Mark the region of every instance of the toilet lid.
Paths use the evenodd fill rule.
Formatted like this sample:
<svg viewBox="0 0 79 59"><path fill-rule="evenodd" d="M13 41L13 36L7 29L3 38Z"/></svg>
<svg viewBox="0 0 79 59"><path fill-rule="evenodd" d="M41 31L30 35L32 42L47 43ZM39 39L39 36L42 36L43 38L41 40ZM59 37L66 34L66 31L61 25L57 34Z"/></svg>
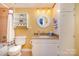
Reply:
<svg viewBox="0 0 79 59"><path fill-rule="evenodd" d="M21 45L17 45L19 46L15 46L9 47L9 52L16 52L20 50L21 50Z"/></svg>

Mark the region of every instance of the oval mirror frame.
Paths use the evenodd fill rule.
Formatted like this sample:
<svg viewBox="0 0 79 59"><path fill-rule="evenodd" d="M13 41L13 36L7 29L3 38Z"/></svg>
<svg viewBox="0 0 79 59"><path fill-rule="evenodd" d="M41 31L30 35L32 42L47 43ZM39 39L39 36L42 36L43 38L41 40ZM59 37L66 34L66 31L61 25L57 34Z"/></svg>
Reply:
<svg viewBox="0 0 79 59"><path fill-rule="evenodd" d="M39 15L37 18L37 23L41 28L45 28L49 26L50 24L50 20L48 16L46 15Z"/></svg>

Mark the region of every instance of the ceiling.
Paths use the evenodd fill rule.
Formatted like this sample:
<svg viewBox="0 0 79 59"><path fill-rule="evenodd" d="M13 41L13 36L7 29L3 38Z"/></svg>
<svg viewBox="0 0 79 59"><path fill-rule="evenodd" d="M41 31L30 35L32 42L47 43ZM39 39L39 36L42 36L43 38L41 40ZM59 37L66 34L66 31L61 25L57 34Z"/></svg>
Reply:
<svg viewBox="0 0 79 59"><path fill-rule="evenodd" d="M49 8L54 6L55 3L0 3L0 8L4 7L9 8L42 8L49 7Z"/></svg>

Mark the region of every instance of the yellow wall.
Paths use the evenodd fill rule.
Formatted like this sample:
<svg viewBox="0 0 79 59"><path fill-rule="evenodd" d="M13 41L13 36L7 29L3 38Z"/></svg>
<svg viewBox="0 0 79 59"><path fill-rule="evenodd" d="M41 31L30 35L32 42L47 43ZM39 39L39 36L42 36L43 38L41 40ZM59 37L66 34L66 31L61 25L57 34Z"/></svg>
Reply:
<svg viewBox="0 0 79 59"><path fill-rule="evenodd" d="M76 15L75 19L76 17L75 26L75 36L76 40L75 44L76 50L76 55L79 55L79 4L75 4L75 8L76 12L75 10L76 14Z"/></svg>
<svg viewBox="0 0 79 59"><path fill-rule="evenodd" d="M55 13L56 9L50 9L49 8L50 12L46 12L49 10L47 8L41 9L40 8L38 12L37 10L39 9L33 8L16 8L15 11L15 13L19 13L23 12L24 13L28 13L29 15L29 26L32 27L27 29L25 28L17 28L15 29L16 35L24 35L28 38L26 44L22 47L25 48L30 48L31 50L32 47L30 43L29 42L34 35L35 32L40 32L38 31L43 32L47 32L52 31L55 29L53 28L52 27L53 21L52 21L54 16L55 16ZM41 29L36 23L36 16L43 11L45 11L45 14L49 16L51 19L50 19L52 22L52 23L49 27L45 29ZM76 15L75 20L75 36L76 40L75 41L76 55L79 55L79 4L75 4L75 10L76 14L75 17Z"/></svg>
<svg viewBox="0 0 79 59"><path fill-rule="evenodd" d="M28 38L25 45L23 46L23 48L28 48L31 49L33 47L31 45L29 42L30 42L31 38L33 37L35 32L38 32L39 33L39 32L45 32L45 33L51 32L51 31L53 32L54 28L53 28L53 18L55 13L54 12L56 11L53 9L52 8L48 9L48 8L42 8L42 9L38 9L38 8L15 8L15 10L14 13L28 13L29 16L29 20L28 20L29 21L29 28L27 29L26 28L17 28L15 29L16 35L25 35ZM36 18L37 16L42 13L46 14L48 16L50 17L50 22L51 22L50 26L44 29L39 27L36 22L37 21L37 18ZM55 11L53 12L53 10ZM54 13L54 14L53 13Z"/></svg>

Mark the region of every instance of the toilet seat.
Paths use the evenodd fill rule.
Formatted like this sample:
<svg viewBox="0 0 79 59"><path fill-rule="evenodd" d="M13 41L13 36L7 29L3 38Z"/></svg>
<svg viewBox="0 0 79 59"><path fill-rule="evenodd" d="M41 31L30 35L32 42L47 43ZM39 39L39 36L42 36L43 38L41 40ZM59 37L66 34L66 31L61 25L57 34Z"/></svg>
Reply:
<svg viewBox="0 0 79 59"><path fill-rule="evenodd" d="M19 46L13 46L9 48L8 53L9 56L16 56L21 55L21 45L17 45Z"/></svg>

